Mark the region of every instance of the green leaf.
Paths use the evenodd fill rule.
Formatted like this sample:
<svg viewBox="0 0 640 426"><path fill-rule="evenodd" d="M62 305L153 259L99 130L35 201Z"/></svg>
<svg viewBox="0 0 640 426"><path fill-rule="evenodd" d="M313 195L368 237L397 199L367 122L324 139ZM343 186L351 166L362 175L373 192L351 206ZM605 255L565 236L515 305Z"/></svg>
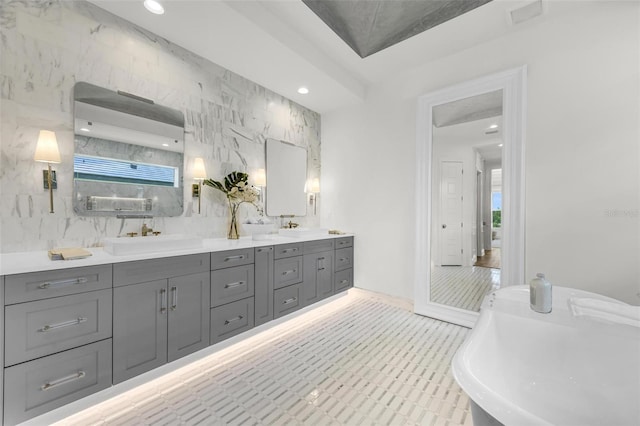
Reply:
<svg viewBox="0 0 640 426"><path fill-rule="evenodd" d="M224 187L220 182L211 179L207 179L203 181L203 185L205 185L210 186L219 190L225 193L227 193L227 192Z"/></svg>
<svg viewBox="0 0 640 426"><path fill-rule="evenodd" d="M248 179L248 174L241 172L233 172L225 177L225 184L224 184L227 193L240 182L246 182Z"/></svg>

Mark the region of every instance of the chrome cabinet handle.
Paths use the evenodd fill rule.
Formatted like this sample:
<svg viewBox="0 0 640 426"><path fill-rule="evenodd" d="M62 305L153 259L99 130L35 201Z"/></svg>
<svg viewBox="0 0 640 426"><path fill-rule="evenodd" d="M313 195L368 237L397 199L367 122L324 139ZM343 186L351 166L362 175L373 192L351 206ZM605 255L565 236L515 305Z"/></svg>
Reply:
<svg viewBox="0 0 640 426"><path fill-rule="evenodd" d="M349 282L348 280L343 280L339 283L341 284L345 284Z"/></svg>
<svg viewBox="0 0 640 426"><path fill-rule="evenodd" d="M288 305L286 304L292 303L297 301L297 297L293 297L288 299L287 299L283 301L283 305Z"/></svg>
<svg viewBox="0 0 640 426"><path fill-rule="evenodd" d="M170 308L172 311L176 310L177 306L178 296L178 290L175 286L171 288L172 296L172 304Z"/></svg>
<svg viewBox="0 0 640 426"><path fill-rule="evenodd" d="M167 311L167 292L165 289L161 289L160 291L161 301L160 313L163 314Z"/></svg>
<svg viewBox="0 0 640 426"><path fill-rule="evenodd" d="M243 319L244 317L241 315L238 316L227 320L226 319L224 324L227 325L232 323Z"/></svg>
<svg viewBox="0 0 640 426"><path fill-rule="evenodd" d="M292 273L296 273L298 271L294 269L295 270L289 270L282 272L283 277L284 276Z"/></svg>
<svg viewBox="0 0 640 426"><path fill-rule="evenodd" d="M343 258L339 259L339 262L344 262L349 260L349 258Z"/></svg>
<svg viewBox="0 0 640 426"><path fill-rule="evenodd" d="M47 332L49 331L76 325L78 325L87 321L87 318L82 317L78 317L77 319L67 321L55 324L46 325L36 331L40 332Z"/></svg>
<svg viewBox="0 0 640 426"><path fill-rule="evenodd" d="M237 281L239 282L235 282L226 284L224 288L226 289L238 287L243 285L246 283L243 281Z"/></svg>
<svg viewBox="0 0 640 426"><path fill-rule="evenodd" d="M273 250L273 247L270 247L266 248L259 248L258 251L260 253L265 252L269 252Z"/></svg>
<svg viewBox="0 0 640 426"><path fill-rule="evenodd" d="M245 255L236 255L234 256L229 256L224 259L225 262L232 260L240 259L244 259L245 257Z"/></svg>
<svg viewBox="0 0 640 426"><path fill-rule="evenodd" d="M69 286L83 284L88 282L88 278L84 277L77 277L79 278L68 279L56 281L44 282L37 287L40 289L44 289L61 288Z"/></svg>
<svg viewBox="0 0 640 426"><path fill-rule="evenodd" d="M297 248L289 248L291 249L286 249L282 250L282 253L285 254L290 252L294 252L298 250Z"/></svg>
<svg viewBox="0 0 640 426"><path fill-rule="evenodd" d="M41 385L40 390L45 391L61 385L67 383L80 379L86 376L86 372L79 370L78 372L58 379L47 382Z"/></svg>

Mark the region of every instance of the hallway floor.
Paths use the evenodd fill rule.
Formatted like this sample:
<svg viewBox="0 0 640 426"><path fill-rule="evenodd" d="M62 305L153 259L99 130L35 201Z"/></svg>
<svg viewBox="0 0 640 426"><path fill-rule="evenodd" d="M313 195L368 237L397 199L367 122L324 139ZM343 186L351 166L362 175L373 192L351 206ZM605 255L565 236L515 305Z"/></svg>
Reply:
<svg viewBox="0 0 640 426"><path fill-rule="evenodd" d="M372 424L395 425L472 425L468 398L455 382L450 371L451 359L469 331L465 328L413 314L408 302L352 288L348 295L276 326L148 383L65 419L56 424L65 425L183 425L210 424L285 425L295 424L318 425L365 425Z"/></svg>

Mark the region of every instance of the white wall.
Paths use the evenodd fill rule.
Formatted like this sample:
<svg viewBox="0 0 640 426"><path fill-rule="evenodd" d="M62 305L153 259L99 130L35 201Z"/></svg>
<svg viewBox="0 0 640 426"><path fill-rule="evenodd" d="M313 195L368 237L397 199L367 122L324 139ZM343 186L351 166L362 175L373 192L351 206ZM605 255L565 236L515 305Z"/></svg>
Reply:
<svg viewBox="0 0 640 426"><path fill-rule="evenodd" d="M528 65L528 88L526 149L526 278L543 271L554 284L594 291L640 305L640 204L639 99L640 5L636 2L550 2L551 11L563 11L521 24L509 35L407 71L372 87L365 104L323 115L323 196L322 222L328 226L339 227L357 233L356 286L409 298L413 298L414 200L416 103L418 96L457 83L524 64Z"/></svg>

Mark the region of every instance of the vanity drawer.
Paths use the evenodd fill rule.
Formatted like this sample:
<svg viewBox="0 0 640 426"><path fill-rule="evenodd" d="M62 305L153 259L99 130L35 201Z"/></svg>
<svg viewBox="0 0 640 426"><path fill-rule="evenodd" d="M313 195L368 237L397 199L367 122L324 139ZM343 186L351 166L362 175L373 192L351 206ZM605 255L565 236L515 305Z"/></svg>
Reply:
<svg viewBox="0 0 640 426"><path fill-rule="evenodd" d="M337 249L351 247L353 246L353 237L349 236L350 237L344 237L336 238L335 241L335 248Z"/></svg>
<svg viewBox="0 0 640 426"><path fill-rule="evenodd" d="M254 296L254 265L246 265L235 267L212 271L211 276L211 307L218 306L249 297Z"/></svg>
<svg viewBox="0 0 640 426"><path fill-rule="evenodd" d="M112 264L95 266L64 269L21 274L9 275L5 277L5 301L7 305L79 293L89 291L112 288Z"/></svg>
<svg viewBox="0 0 640 426"><path fill-rule="evenodd" d="M339 249L335 251L335 270L338 271L343 270L349 268L353 268L353 247Z"/></svg>
<svg viewBox="0 0 640 426"><path fill-rule="evenodd" d="M15 424L54 409L111 386L112 352L111 338L102 341L21 364L5 369L4 424Z"/></svg>
<svg viewBox="0 0 640 426"><path fill-rule="evenodd" d="M211 253L211 269L213 270L232 267L254 263L254 248L246 248L248 249L231 250Z"/></svg>
<svg viewBox="0 0 640 426"><path fill-rule="evenodd" d="M303 256L297 256L289 258L279 259L275 261L274 272L275 275L274 280L274 288L276 289L302 282L303 278Z"/></svg>
<svg viewBox="0 0 640 426"><path fill-rule="evenodd" d="M5 348L5 365L8 366L65 350L111 337L112 329L112 289L103 290L13 305L6 307L5 314L6 321Z"/></svg>
<svg viewBox="0 0 640 426"><path fill-rule="evenodd" d="M295 284L290 286L278 289L274 291L274 318L278 318L302 308L301 297L301 284Z"/></svg>
<svg viewBox="0 0 640 426"><path fill-rule="evenodd" d="M120 286L152 281L205 272L210 271L210 258L208 253L192 255L169 257L129 262L117 263L113 265L114 286Z"/></svg>
<svg viewBox="0 0 640 426"><path fill-rule="evenodd" d="M303 252L302 243L292 243L288 244L275 245L275 256L274 254L275 259L278 259L301 255Z"/></svg>
<svg viewBox="0 0 640 426"><path fill-rule="evenodd" d="M337 293L348 289L349 288L353 287L353 268L345 269L344 270L335 272L334 279L334 289L335 293Z"/></svg>
<svg viewBox="0 0 640 426"><path fill-rule="evenodd" d="M334 239L325 239L321 240L311 241L304 243L304 254L320 253L326 251L334 250Z"/></svg>
<svg viewBox="0 0 640 426"><path fill-rule="evenodd" d="M253 328L254 324L254 299L251 297L211 309L211 334L210 338L211 344L219 342L240 333Z"/></svg>

